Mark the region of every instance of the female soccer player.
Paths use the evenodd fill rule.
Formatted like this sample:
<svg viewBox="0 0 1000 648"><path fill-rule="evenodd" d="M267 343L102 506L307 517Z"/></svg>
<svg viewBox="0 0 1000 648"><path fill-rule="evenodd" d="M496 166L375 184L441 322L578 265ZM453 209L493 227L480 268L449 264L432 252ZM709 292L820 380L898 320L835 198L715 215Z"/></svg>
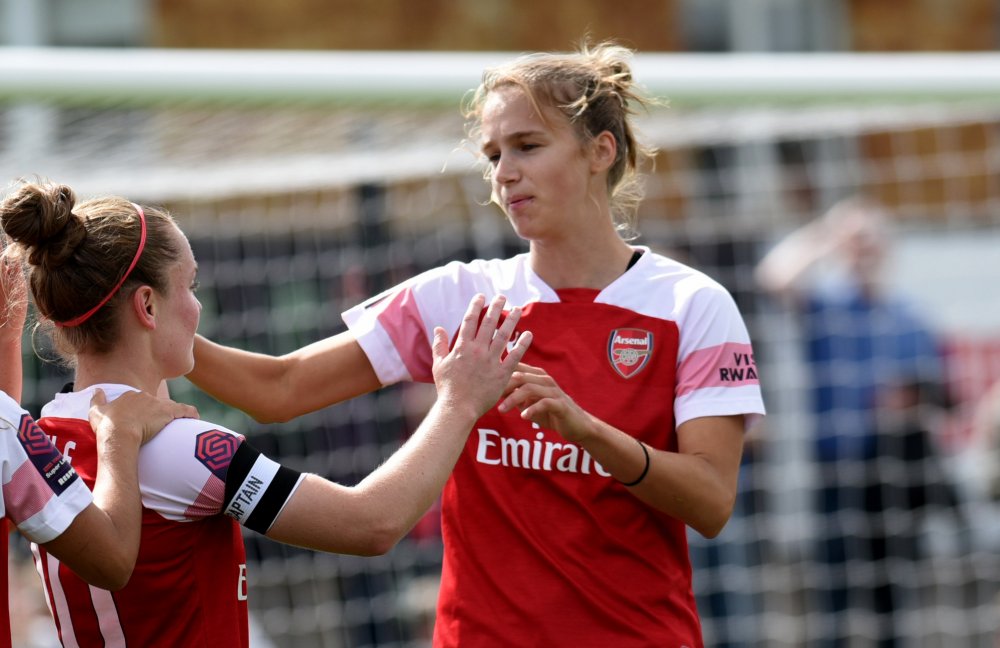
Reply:
<svg viewBox="0 0 1000 648"><path fill-rule="evenodd" d="M174 418L198 416L195 408L137 392L108 405L102 391L95 392L88 415L95 434L99 468L92 495L71 465L14 399L20 396L21 377L20 338L26 312L23 277L19 264L10 260L7 255L0 255L0 340L3 344L4 362L0 363L0 445L0 552L0 648L11 646L7 576L7 519L29 540L38 543L94 587L116 590L123 587L132 573L139 547L141 508L136 472L138 448Z"/></svg>
<svg viewBox="0 0 1000 648"><path fill-rule="evenodd" d="M642 247L630 246L619 233L639 205L638 165L649 154L635 138L631 110L644 102L634 86L626 48L608 44L566 55L532 54L487 72L468 105L471 130L487 161L493 197L529 251L509 259L453 263L424 273L344 313L350 331L277 358L225 348L200 339L196 343L196 370L188 376L206 391L262 420L286 419L400 380L430 380L432 326L457 330L470 294L502 294L524 310L519 326L535 335L522 369L514 373L503 401L478 421L443 495L442 512L445 551L434 646L542 645L547 646L694 646L703 644L692 591L685 524L710 537L722 530L733 509L744 430L764 413L752 350L742 318L728 292L702 273Z"/></svg>
<svg viewBox="0 0 1000 648"><path fill-rule="evenodd" d="M346 487L280 465L260 454L237 433L205 421L176 420L139 452L139 484L144 510L139 557L129 584L116 595L91 590L41 547L40 570L64 645L204 646L213 648L248 645L247 596L245 554L238 522L273 539L313 549L368 555L384 553L400 539L434 502L461 451L474 421L496 402L531 340L530 333L509 342L520 315L516 308L500 323L504 297L494 298L480 324L485 297L472 296L452 352L442 329L434 331L432 370L439 397L424 422L402 448L356 487ZM96 452L86 413L92 395L99 388L113 400L135 389L155 393L163 381L190 372L201 305L195 297L197 266L186 238L166 213L113 197L76 203L74 193L66 186L26 184L0 207L3 230L27 254L32 294L39 313L54 324L55 346L76 366L74 390L60 394L43 409L39 424L64 450L73 444L74 466L88 484L93 482Z"/></svg>

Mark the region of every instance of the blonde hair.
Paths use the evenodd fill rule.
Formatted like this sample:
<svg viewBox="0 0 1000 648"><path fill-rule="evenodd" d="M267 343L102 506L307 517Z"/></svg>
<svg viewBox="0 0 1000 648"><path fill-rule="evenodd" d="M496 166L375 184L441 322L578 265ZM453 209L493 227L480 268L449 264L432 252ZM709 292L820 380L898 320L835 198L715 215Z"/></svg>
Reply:
<svg viewBox="0 0 1000 648"><path fill-rule="evenodd" d="M600 133L607 131L614 137L617 147L616 158L608 172L607 186L613 219L619 232L629 237L635 233L635 214L644 195L640 167L653 159L656 150L640 143L631 122L636 106L645 108L656 102L641 94L633 80L630 63L634 51L611 42L605 42L591 48L585 43L574 53L538 53L521 56L506 64L485 70L480 85L464 99L463 108L469 138L474 141L480 138L483 107L490 93L504 87L515 86L523 90L535 106L553 108L565 115L582 143L587 143Z"/></svg>

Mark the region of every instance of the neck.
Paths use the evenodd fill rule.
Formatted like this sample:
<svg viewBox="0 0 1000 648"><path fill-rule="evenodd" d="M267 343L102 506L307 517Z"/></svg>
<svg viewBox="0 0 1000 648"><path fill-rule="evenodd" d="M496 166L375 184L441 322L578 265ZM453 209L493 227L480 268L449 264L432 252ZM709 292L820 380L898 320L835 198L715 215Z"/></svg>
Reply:
<svg viewBox="0 0 1000 648"><path fill-rule="evenodd" d="M163 377L158 375L151 371L134 366L135 362L127 362L127 358L119 359L114 351L110 354L99 355L91 354L80 354L77 358L77 367L75 375L74 388L80 390L93 385L107 383L124 384L150 393L156 394Z"/></svg>
<svg viewBox="0 0 1000 648"><path fill-rule="evenodd" d="M597 240L575 241L552 243L532 241L529 256L531 266L535 273L553 289L578 288L604 289L624 273L634 250L614 232L612 237L603 237Z"/></svg>

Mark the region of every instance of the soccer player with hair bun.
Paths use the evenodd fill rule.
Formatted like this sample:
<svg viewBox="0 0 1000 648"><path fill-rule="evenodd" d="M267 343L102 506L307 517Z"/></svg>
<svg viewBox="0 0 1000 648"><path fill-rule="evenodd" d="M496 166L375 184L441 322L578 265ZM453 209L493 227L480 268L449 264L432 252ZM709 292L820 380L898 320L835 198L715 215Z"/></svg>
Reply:
<svg viewBox="0 0 1000 648"><path fill-rule="evenodd" d="M712 538L721 531L733 511L744 432L765 413L749 337L734 301L723 287L695 269L626 241L642 194L639 167L652 154L637 140L632 111L646 103L632 77L629 49L606 43L567 54L531 54L487 71L466 105L471 138L482 150L493 199L529 250L512 258L453 262L421 274L343 313L349 330L279 358L227 348L199 338L195 346L196 366L189 378L208 392L262 420L284 420L402 380L430 380L432 329L439 325L453 335L471 294L503 295L523 312L517 330L531 330L534 340L500 402L478 421L442 497L444 561L434 634L434 646L699 646L703 643L692 587L685 527Z"/></svg>
<svg viewBox="0 0 1000 648"><path fill-rule="evenodd" d="M278 464L254 449L240 434L204 420L178 419L138 451L138 486L142 507L141 539L134 571L124 588L115 593L90 588L53 549L36 546L38 568L63 645L83 647L127 646L244 647L249 643L246 560L240 524L274 540L316 550L364 555L383 554L405 535L435 501L462 449L473 423L497 401L532 338L528 332L510 340L520 316L516 307L502 318L504 297L470 295L452 350L442 328L433 332L430 367L439 396L423 423L397 452L357 485L349 488ZM193 343L202 307L196 297L197 265L186 237L166 212L113 196L78 203L70 187L52 184L23 184L0 205L2 227L29 264L31 296L60 354L75 367L75 382L44 407L38 424L64 454L72 447L73 469L93 487L101 445L87 420L92 397L99 390L115 403L137 391L156 393L164 380L188 374L193 365Z"/></svg>
<svg viewBox="0 0 1000 648"><path fill-rule="evenodd" d="M0 253L0 339L3 357L0 367L0 572L0 647L11 647L8 589L8 520L24 536L67 565L95 588L120 590L130 578L139 548L141 510L136 472L138 449L175 418L198 416L193 407L135 392L108 404L102 391L96 391L87 410L87 425L94 430L99 468L92 494L70 463L71 458L60 453L28 413L17 403L21 390L21 337L27 309L24 279L19 261L5 252Z"/></svg>

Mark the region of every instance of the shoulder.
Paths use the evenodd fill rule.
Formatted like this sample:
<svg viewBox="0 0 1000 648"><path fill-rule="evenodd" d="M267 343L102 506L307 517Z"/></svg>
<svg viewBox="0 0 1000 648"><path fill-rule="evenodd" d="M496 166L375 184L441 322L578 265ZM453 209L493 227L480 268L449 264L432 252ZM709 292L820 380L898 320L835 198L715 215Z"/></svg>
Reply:
<svg viewBox="0 0 1000 648"><path fill-rule="evenodd" d="M648 308L664 311L660 315L671 319L678 318L688 311L714 307L735 308L735 304L728 290L719 282L704 272L673 258L651 251L647 248L640 248L646 251L633 268L623 278L622 292L631 294L634 300Z"/></svg>
<svg viewBox="0 0 1000 648"><path fill-rule="evenodd" d="M162 462L168 456L183 458L191 457L202 462L214 456L225 454L231 455L245 439L242 434L208 421L197 419L178 419L167 424L160 433L143 446L141 454L150 454L156 456L158 462Z"/></svg>

